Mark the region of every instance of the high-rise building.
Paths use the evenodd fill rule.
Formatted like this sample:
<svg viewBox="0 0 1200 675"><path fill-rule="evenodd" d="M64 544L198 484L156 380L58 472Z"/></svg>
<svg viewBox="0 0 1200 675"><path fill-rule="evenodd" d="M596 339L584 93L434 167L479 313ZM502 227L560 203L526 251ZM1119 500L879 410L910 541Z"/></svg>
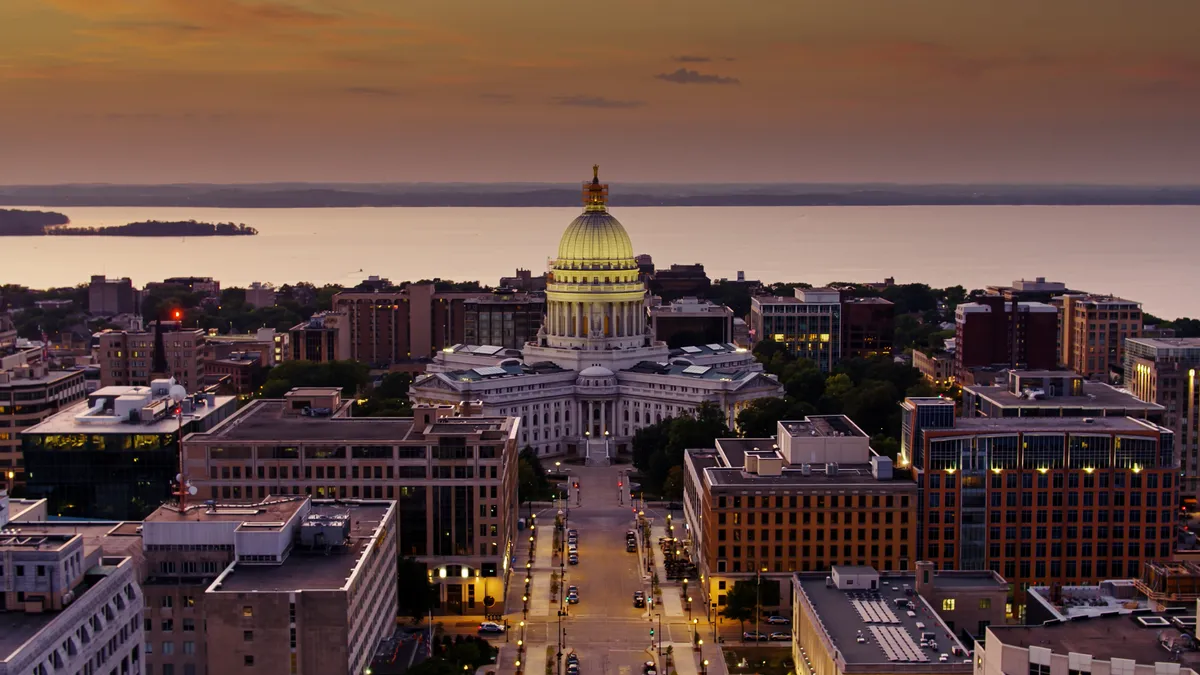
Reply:
<svg viewBox="0 0 1200 675"><path fill-rule="evenodd" d="M672 264L666 269L655 269L646 281L651 293L670 298L675 298L687 296L700 296L707 292L711 284L702 264Z"/></svg>
<svg viewBox="0 0 1200 675"><path fill-rule="evenodd" d="M147 658L157 673L330 673L356 675L365 671L380 640L392 631L397 607L397 509L394 501L352 500L323 501L302 497L274 497L260 502L229 504L218 502L164 505L148 515L140 527L146 562L145 642L156 651Z"/></svg>
<svg viewBox="0 0 1200 675"><path fill-rule="evenodd" d="M327 311L314 314L310 319L295 326L289 331L290 360L300 360L318 362L325 362L348 359L350 350L350 333L347 323L347 316L344 312Z"/></svg>
<svg viewBox="0 0 1200 675"><path fill-rule="evenodd" d="M117 279L108 279L102 275L92 275L88 290L88 312L94 316L111 316L121 314L140 314L139 299L140 293L133 287L132 282L128 277Z"/></svg>
<svg viewBox="0 0 1200 675"><path fill-rule="evenodd" d="M161 282L147 282L146 291L160 290L171 287L180 287L199 295L219 299L221 294L220 282L210 277L186 276L188 277L174 277L168 278Z"/></svg>
<svg viewBox="0 0 1200 675"><path fill-rule="evenodd" d="M1157 404L1166 410L1162 424L1175 432L1176 447L1184 482L1182 489L1185 497L1196 498L1200 492L1200 383L1197 379L1197 371L1200 367L1200 338L1130 338L1125 341L1124 356L1124 385L1133 395L1151 404Z"/></svg>
<svg viewBox="0 0 1200 675"><path fill-rule="evenodd" d="M665 343L672 349L690 345L716 343L730 343L734 341L733 310L728 307L692 297L685 297L672 302L662 302L661 298L652 297L648 309L651 331L655 339Z"/></svg>
<svg viewBox="0 0 1200 675"><path fill-rule="evenodd" d="M847 297L842 298L841 331L842 343L841 358L867 358L879 356L891 356L895 332L894 319L894 303L879 297Z"/></svg>
<svg viewBox="0 0 1200 675"><path fill-rule="evenodd" d="M842 359L842 306L839 291L829 288L796 288L794 297L762 296L753 297L751 303L751 338L756 342L767 340L782 343L793 356L813 361L824 372L829 372Z"/></svg>
<svg viewBox="0 0 1200 675"><path fill-rule="evenodd" d="M187 436L184 445L184 474L203 500L263 500L279 494L337 499L382 499L397 500L400 556L412 556L429 568L439 591L439 610L446 613L502 612L516 533L517 509L518 420L507 417L458 416L452 407L415 407L413 419L347 417L352 401L343 401L338 388L295 388L281 400L256 399L218 427ZM470 404L459 410L469 413L479 408Z"/></svg>
<svg viewBox="0 0 1200 675"><path fill-rule="evenodd" d="M1023 589L1030 584L1081 584L1112 577L1136 577L1145 561L1170 559L1174 547L1179 486L1171 431L1143 419L1115 417L956 418L954 401L941 398L908 398L903 402L900 465L914 469L920 491L918 551L941 569L992 569L1014 585L1016 603L1023 601Z"/></svg>
<svg viewBox="0 0 1200 675"><path fill-rule="evenodd" d="M1066 284L1061 282L1047 281L1045 277L1037 277L1032 280L1021 279L1013 281L1010 286L987 286L986 291L989 295L999 296L1009 301L1039 302L1048 303L1054 297L1069 293Z"/></svg>
<svg viewBox="0 0 1200 675"><path fill-rule="evenodd" d="M1057 307L1059 360L1065 367L1092 379L1109 379L1119 375L1124 366L1125 339L1140 337L1142 333L1142 313L1140 303L1111 296L1088 294L1066 294L1055 298L1050 302Z"/></svg>
<svg viewBox="0 0 1200 675"><path fill-rule="evenodd" d="M1053 370L1057 365L1056 343L1057 311L1053 306L1044 303L1008 301L996 296L985 296L972 303L958 304L955 316L955 375L961 382L972 369L999 366L1017 366L1032 370Z"/></svg>
<svg viewBox="0 0 1200 675"><path fill-rule="evenodd" d="M1013 371L1002 372L1003 377L994 385L970 385L962 387L963 405L961 413L963 417L1011 418L1020 417L1133 417L1164 425L1164 406L1140 400L1129 392L1104 383L1090 381L1069 370L1047 371Z"/></svg>
<svg viewBox="0 0 1200 675"><path fill-rule="evenodd" d="M166 370L160 373L155 371L157 325L153 330L145 332L107 331L100 334L96 354L101 373L101 386L148 386L153 378L172 377L190 392L200 391L204 385L204 354L206 335L202 329L181 329L176 323L170 328L164 328L161 340L165 362L159 362Z"/></svg>
<svg viewBox="0 0 1200 675"><path fill-rule="evenodd" d="M747 350L727 343L688 345L674 351L651 335L646 320L646 291L627 231L607 209L608 185L599 182L597 167L592 181L583 184L584 212L564 230L548 277L545 318L535 340L516 349L495 345L454 345L441 349L409 389L409 398L416 403L453 404L466 400L480 401L486 414L521 417L520 444L543 454L581 454L600 462L628 450L636 431L671 416L689 414L705 403L717 407L731 426L738 410L759 398L780 395L781 389Z"/></svg>
<svg viewBox="0 0 1200 675"><path fill-rule="evenodd" d="M82 399L85 395L84 370L51 371L45 363L36 363L0 370L0 487L24 486L26 469L21 449L21 433L30 427L35 426L61 409Z"/></svg>
<svg viewBox="0 0 1200 675"><path fill-rule="evenodd" d="M266 307L273 307L276 303L277 293L275 287L269 283L253 282L249 287L245 289L245 303L253 306L257 308Z"/></svg>
<svg viewBox="0 0 1200 675"><path fill-rule="evenodd" d="M837 415L778 422L777 437L757 439L716 439L716 450L690 450L685 453L684 478L684 517L710 603L726 605L726 595L736 581L761 576L786 584L793 572L826 571L835 565L871 565L883 570L908 570L916 559L917 485L910 479L893 475L891 460L878 455L869 447L869 437L845 416Z"/></svg>
<svg viewBox="0 0 1200 675"><path fill-rule="evenodd" d="M255 331L241 334L219 334L212 328L205 336L206 356L210 358L226 358L235 353L257 353L264 367L272 367L292 358L290 348L290 332L277 332L274 328L260 328Z"/></svg>
<svg viewBox="0 0 1200 675"><path fill-rule="evenodd" d="M192 432L206 430L232 414L237 404L236 397L190 394L177 404L182 413L172 414L176 406L171 395L171 380L156 380L148 387L108 386L89 393L87 399L65 408L21 432L28 495L48 499L53 515L116 519L140 519L168 499L179 465L179 438Z"/></svg>

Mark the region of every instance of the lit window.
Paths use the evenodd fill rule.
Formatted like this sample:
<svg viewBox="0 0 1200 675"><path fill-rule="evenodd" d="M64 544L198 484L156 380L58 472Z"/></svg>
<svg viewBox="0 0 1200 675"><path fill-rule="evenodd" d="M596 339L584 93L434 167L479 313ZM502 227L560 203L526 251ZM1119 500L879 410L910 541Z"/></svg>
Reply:
<svg viewBox="0 0 1200 675"><path fill-rule="evenodd" d="M253 608L250 606L243 606L242 611L243 617L253 617Z"/></svg>
<svg viewBox="0 0 1200 675"><path fill-rule="evenodd" d="M955 608L955 599L951 598L945 598L942 602L942 611L953 611Z"/></svg>
<svg viewBox="0 0 1200 675"><path fill-rule="evenodd" d="M991 598L981 598L979 602L979 608L985 610L990 609L991 605Z"/></svg>

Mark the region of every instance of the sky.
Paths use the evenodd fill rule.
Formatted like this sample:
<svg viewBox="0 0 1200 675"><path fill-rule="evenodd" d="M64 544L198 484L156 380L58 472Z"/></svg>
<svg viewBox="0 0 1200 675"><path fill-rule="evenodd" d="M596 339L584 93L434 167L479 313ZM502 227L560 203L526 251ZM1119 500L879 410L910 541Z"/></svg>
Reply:
<svg viewBox="0 0 1200 675"><path fill-rule="evenodd" d="M1200 184L1200 3L1196 0L195 0L0 0L0 184L324 181L571 182L587 178L595 162L613 182L948 182Z"/></svg>

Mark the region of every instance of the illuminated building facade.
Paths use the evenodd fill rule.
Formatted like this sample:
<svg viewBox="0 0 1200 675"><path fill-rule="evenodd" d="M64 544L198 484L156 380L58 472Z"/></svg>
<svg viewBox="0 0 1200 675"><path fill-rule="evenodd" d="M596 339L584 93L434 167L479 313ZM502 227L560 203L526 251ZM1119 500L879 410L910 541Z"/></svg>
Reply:
<svg viewBox="0 0 1200 675"><path fill-rule="evenodd" d="M793 356L812 361L824 372L829 372L842 358L842 307L839 290L828 288L796 288L794 297L753 297L751 307L751 323L752 339L756 342L766 340L782 343Z"/></svg>
<svg viewBox="0 0 1200 675"><path fill-rule="evenodd" d="M1027 585L1086 584L1114 577L1137 577L1144 562L1169 559L1173 551L1179 484L1173 432L1146 420L1126 417L1078 417L956 418L954 401L941 398L908 398L903 402L900 465L913 467L920 493L918 546L922 558L934 562L940 569L993 570L1012 583L1019 602Z"/></svg>
<svg viewBox="0 0 1200 675"><path fill-rule="evenodd" d="M547 278L545 319L535 339L518 349L494 345L458 344L442 349L408 391L413 403L452 405L464 400L481 401L485 414L514 416L522 419L519 444L543 455L586 454L600 460L626 450L637 430L666 418L690 413L703 402L716 406L732 426L738 412L756 398L781 395L779 383L765 373L749 351L724 342L671 349L653 337L646 320L646 292L629 237L621 223L607 211L608 189L596 176L583 186L584 212L565 229Z"/></svg>
<svg viewBox="0 0 1200 675"><path fill-rule="evenodd" d="M1200 368L1200 338L1130 338L1125 341L1124 364L1124 385L1133 395L1148 403L1157 404L1165 409L1163 424L1174 431L1176 438L1176 449L1184 482L1182 490L1185 497L1196 497L1200 491L1200 384L1197 380L1197 372Z"/></svg>

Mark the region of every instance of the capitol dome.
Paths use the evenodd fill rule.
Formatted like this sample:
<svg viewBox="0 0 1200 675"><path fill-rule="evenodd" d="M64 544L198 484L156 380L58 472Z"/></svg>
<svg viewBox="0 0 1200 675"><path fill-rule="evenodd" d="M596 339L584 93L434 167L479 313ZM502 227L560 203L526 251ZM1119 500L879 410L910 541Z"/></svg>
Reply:
<svg viewBox="0 0 1200 675"><path fill-rule="evenodd" d="M598 177L598 166L594 166L594 180L584 184L584 212L567 227L560 241L555 267L561 269L632 269L636 267L632 243L623 225L607 211L608 190L606 184L600 184Z"/></svg>
<svg viewBox="0 0 1200 675"><path fill-rule="evenodd" d="M614 375L613 371L602 366L591 366L586 368L578 374L582 377L610 377Z"/></svg>

